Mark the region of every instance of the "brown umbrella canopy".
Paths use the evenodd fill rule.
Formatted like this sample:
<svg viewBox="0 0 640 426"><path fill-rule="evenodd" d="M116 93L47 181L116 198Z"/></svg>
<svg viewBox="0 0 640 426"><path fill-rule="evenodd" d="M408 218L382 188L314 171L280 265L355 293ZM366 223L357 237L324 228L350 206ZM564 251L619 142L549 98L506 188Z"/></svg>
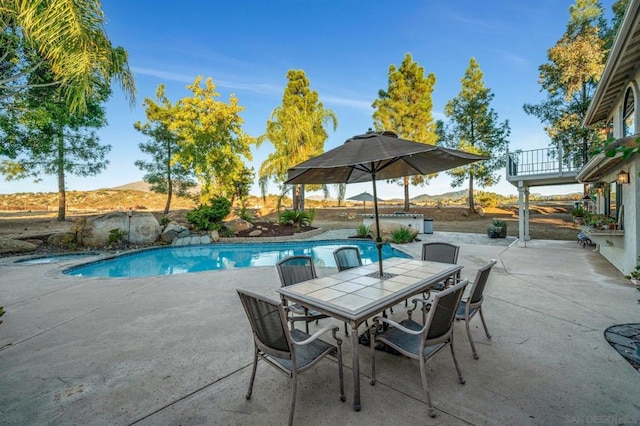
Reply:
<svg viewBox="0 0 640 426"><path fill-rule="evenodd" d="M304 162L289 169L286 184L336 183L354 183L395 178L414 175L425 175L457 167L486 158L478 155L452 149L401 139L391 132L369 133L352 137L342 145Z"/></svg>
<svg viewBox="0 0 640 426"><path fill-rule="evenodd" d="M377 198L376 180L387 179L416 175L425 175L454 168L487 158L482 156L452 149L400 139L392 132L374 133L370 132L349 139L342 145L289 169L286 184L353 183L372 181L377 236L376 241L379 260L379 269L378 276L385 277L382 265L381 244Z"/></svg>

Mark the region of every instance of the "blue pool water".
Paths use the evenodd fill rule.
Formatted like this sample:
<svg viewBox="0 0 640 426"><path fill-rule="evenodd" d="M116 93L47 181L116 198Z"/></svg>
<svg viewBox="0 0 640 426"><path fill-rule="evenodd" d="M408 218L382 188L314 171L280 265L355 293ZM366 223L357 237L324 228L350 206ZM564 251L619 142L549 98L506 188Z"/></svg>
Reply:
<svg viewBox="0 0 640 426"><path fill-rule="evenodd" d="M338 240L323 241L287 242L248 244L214 244L193 246L165 247L136 252L75 266L65 270L64 274L87 277L140 277L177 274L216 270L243 268L274 265L283 258L294 255L308 255L313 257L316 267L336 267L332 252L342 246L358 246L364 265L379 261L375 243L370 241ZM382 250L383 259L393 257L412 257L385 244Z"/></svg>

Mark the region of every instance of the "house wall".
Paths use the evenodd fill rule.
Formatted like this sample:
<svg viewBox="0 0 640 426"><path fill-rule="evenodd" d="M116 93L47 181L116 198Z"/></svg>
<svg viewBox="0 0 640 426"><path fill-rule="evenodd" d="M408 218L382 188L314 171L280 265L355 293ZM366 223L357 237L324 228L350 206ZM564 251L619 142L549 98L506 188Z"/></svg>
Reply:
<svg viewBox="0 0 640 426"><path fill-rule="evenodd" d="M637 262L637 257L640 253L640 248L637 236L640 230L640 221L639 217L635 212L640 211L640 188L638 174L640 171L640 160L637 159L638 155L634 155L634 160L624 164L620 167L615 169L609 174L603 176L603 181L610 182L614 181L618 172L622 169L629 172L630 176L630 183L622 186L623 214L624 236L620 237L599 238L599 250L602 255L619 270L626 275L630 273L634 269ZM598 198L598 208L600 212L604 212L604 203L600 195Z"/></svg>
<svg viewBox="0 0 640 426"><path fill-rule="evenodd" d="M622 186L624 237L608 238L599 244L600 253L611 263L625 275L635 269L640 252L640 216L636 213L640 211L640 154L636 153L622 164L603 177L602 181L611 182L615 180L619 172L623 169L630 173L630 183ZM613 134L616 139L623 137L623 121L624 95L627 91L626 87L613 110ZM640 133L640 91L638 82L640 82L640 72L638 72L627 86L633 88L635 107L634 112L635 134ZM599 212L604 212L604 202L603 197L598 197L597 203Z"/></svg>

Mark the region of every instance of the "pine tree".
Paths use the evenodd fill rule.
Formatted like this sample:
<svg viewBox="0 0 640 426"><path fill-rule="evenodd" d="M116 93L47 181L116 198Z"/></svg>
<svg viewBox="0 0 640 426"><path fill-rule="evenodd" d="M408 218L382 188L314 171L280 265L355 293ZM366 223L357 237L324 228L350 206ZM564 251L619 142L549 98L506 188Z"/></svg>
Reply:
<svg viewBox="0 0 640 426"><path fill-rule="evenodd" d="M388 87L386 91L380 90L377 98L372 105L375 110L373 115L374 125L377 131L391 131L395 133L401 138L429 144L435 144L437 137L435 130L435 123L432 116L432 94L436 80L435 74L431 73L425 76L424 68L414 61L410 53L407 53L399 68L392 64L389 68ZM409 212L409 184L416 185L422 185L435 175L425 176L419 175L393 180L403 185L404 189L404 210Z"/></svg>
<svg viewBox="0 0 640 426"><path fill-rule="evenodd" d="M483 187L491 186L497 183L500 178L499 172L505 165L505 158L510 128L507 120L499 124L497 114L490 106L494 96L489 88L485 87L483 80L483 74L475 58L471 58L464 76L461 81L462 88L457 97L448 101L445 107L445 115L449 120L446 124L438 123L438 130L442 144L449 147L481 155L488 156L487 160L460 167L447 172L453 179L452 186L457 187L462 185L467 178L469 182L469 209L475 213L474 192L474 182Z"/></svg>

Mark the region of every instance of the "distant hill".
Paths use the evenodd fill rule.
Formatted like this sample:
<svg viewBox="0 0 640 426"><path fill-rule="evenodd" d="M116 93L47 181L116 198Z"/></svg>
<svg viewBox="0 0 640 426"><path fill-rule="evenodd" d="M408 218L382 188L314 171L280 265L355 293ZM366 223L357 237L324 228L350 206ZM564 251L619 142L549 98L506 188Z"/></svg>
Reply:
<svg viewBox="0 0 640 426"><path fill-rule="evenodd" d="M135 181L137 182L132 182L127 184L115 187L110 188L110 189L115 190L129 190L147 192L151 192L150 188L150 184L144 181Z"/></svg>
<svg viewBox="0 0 640 426"><path fill-rule="evenodd" d="M434 195L425 194L419 195L410 199L411 202L419 203L441 201L458 201L467 197L468 190L460 190L458 191L446 192L446 193Z"/></svg>

